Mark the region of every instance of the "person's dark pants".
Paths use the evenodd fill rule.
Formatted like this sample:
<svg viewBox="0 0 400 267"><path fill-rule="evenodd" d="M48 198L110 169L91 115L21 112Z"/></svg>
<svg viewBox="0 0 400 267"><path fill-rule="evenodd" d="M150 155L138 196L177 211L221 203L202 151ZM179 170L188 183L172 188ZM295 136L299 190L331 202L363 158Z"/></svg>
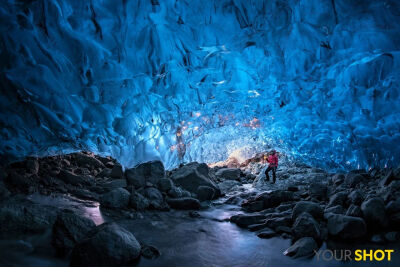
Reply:
<svg viewBox="0 0 400 267"><path fill-rule="evenodd" d="M277 167L273 167L269 166L266 170L265 173L266 179L267 181L271 180L269 178L269 171L272 171L273 181L274 184L276 181L276 171Z"/></svg>

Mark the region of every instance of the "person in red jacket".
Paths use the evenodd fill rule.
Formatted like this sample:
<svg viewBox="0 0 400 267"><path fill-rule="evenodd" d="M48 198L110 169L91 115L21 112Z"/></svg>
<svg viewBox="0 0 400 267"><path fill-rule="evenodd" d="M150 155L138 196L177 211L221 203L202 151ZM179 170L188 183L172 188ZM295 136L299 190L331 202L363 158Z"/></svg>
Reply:
<svg viewBox="0 0 400 267"><path fill-rule="evenodd" d="M272 150L270 154L266 159L266 160L269 164L269 165L265 172L266 180L269 181L269 171L272 171L273 179L273 183L277 182L276 181L276 170L278 166L278 156L275 150Z"/></svg>

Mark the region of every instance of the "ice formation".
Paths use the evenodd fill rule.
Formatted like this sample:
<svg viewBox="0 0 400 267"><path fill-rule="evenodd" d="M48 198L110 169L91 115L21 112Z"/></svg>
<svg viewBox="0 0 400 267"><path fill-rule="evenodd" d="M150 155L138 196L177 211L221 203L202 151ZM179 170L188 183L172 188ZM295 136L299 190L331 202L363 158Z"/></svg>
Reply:
<svg viewBox="0 0 400 267"><path fill-rule="evenodd" d="M255 151L273 146L308 163L331 169L342 168L366 168L375 166L396 165L400 163L400 5L398 1L358 0L278 0L274 1L240 0L100 0L83 1L67 0L40 0L28 1L6 0L0 2L1 52L1 76L0 151L3 162L29 155L43 155L83 149L114 156L126 166L154 158L161 158L169 169L181 162L195 160L207 162L222 160L238 148L249 147Z"/></svg>

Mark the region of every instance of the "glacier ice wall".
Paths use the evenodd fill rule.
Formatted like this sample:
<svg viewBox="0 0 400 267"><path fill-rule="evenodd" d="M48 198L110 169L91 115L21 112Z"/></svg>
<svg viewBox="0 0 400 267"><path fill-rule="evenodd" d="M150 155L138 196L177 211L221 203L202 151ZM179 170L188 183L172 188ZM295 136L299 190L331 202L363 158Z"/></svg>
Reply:
<svg viewBox="0 0 400 267"><path fill-rule="evenodd" d="M273 1L241 0L92 0L88 1L62 0L5 0L0 3L1 106L0 119L0 151L2 161L10 161L26 155L42 155L84 149L114 156L128 167L148 159L161 158L168 168L189 160L210 162L224 159L235 149L248 146L257 151L272 145L309 163L330 169L396 165L400 163L400 7L398 1L358 0L277 0Z"/></svg>

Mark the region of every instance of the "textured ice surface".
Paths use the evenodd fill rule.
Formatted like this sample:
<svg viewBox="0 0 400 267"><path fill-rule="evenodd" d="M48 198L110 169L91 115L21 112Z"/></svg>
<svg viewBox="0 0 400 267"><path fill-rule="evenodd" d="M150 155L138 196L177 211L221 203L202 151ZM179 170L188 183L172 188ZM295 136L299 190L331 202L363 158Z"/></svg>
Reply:
<svg viewBox="0 0 400 267"><path fill-rule="evenodd" d="M2 160L10 160L27 155L39 155L84 149L114 156L127 167L148 159L161 158L169 168L183 161L196 160L210 162L225 159L233 150L246 146L256 151L275 146L309 163L332 169L393 165L398 164L400 157L400 9L398 1L346 0L282 0L278 1L226 0L123 0L61 1L57 0L17 1L5 0L0 2L1 54L0 71L1 92L0 135Z"/></svg>

